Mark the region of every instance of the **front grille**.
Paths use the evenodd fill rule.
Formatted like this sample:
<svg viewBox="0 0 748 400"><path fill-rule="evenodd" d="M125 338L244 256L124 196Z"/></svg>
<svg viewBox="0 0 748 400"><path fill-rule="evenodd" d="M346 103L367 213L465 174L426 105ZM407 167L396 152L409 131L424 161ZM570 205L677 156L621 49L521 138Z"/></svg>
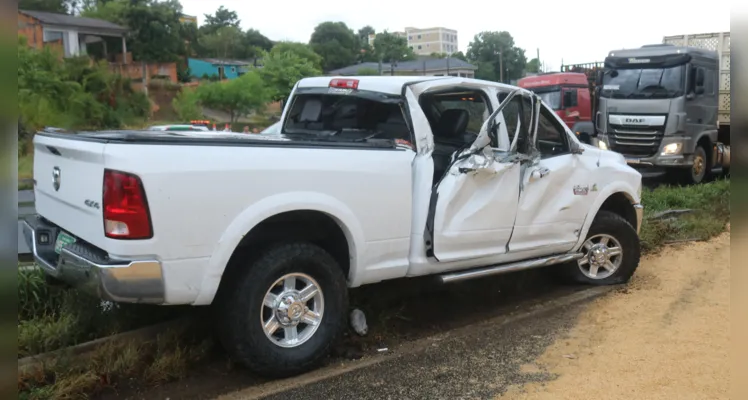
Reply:
<svg viewBox="0 0 748 400"><path fill-rule="evenodd" d="M609 138L611 149L626 156L647 157L653 156L659 151L660 145L664 135L664 126L638 126L610 124L610 129Z"/></svg>

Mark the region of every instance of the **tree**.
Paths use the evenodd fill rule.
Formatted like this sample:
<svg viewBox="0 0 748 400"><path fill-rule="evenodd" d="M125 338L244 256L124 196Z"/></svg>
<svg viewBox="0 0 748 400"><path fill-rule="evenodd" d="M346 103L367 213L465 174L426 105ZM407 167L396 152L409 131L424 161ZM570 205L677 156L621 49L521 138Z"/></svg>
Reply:
<svg viewBox="0 0 748 400"><path fill-rule="evenodd" d="M534 58L527 62L526 67L526 72L534 73L538 73L541 72L541 64L539 59L538 58Z"/></svg>
<svg viewBox="0 0 748 400"><path fill-rule="evenodd" d="M502 75L501 70L503 64L503 80L506 82L512 79L518 79L522 77L527 61L524 49L515 46L513 38L507 31L493 32L484 31L476 35L468 47L467 58L478 65L479 69L476 73L477 78L489 80L499 80ZM491 66L490 70L487 65Z"/></svg>
<svg viewBox="0 0 748 400"><path fill-rule="evenodd" d="M466 56L465 55L462 51L457 51L459 52L452 53L451 56L453 58L459 59L463 61L468 61Z"/></svg>
<svg viewBox="0 0 748 400"><path fill-rule="evenodd" d="M367 25L358 30L357 34L360 40L361 38L362 42L363 43L367 43L370 35L375 34L376 32L374 28L368 25Z"/></svg>
<svg viewBox="0 0 748 400"><path fill-rule="evenodd" d="M78 0L20 0L18 3L18 9L33 11L40 11L67 14L73 14L81 4Z"/></svg>
<svg viewBox="0 0 748 400"><path fill-rule="evenodd" d="M130 28L128 44L128 50L132 52L134 59L145 61L170 62L176 61L182 56L186 54L186 47L185 38L181 36L185 29L180 21L182 7L178 0L110 0L108 1L99 1L85 6L82 11L82 16L107 20ZM116 51L122 48L114 42L111 50Z"/></svg>
<svg viewBox="0 0 748 400"><path fill-rule="evenodd" d="M216 82L205 85L199 86L197 90L201 105L225 112L230 115L230 123L235 123L239 117L246 115L253 111L258 111L264 108L270 98L270 93L259 73L255 71L250 71L235 79L222 82Z"/></svg>
<svg viewBox="0 0 748 400"><path fill-rule="evenodd" d="M239 29L240 21L236 12L227 9L223 6L220 6L214 14L204 14L205 18L204 24L200 28L202 34L211 34L223 27L235 27Z"/></svg>
<svg viewBox="0 0 748 400"><path fill-rule="evenodd" d="M316 26L310 40L310 45L315 52L321 56L323 60L322 65L323 69L327 71L348 66L354 63L357 55L360 51L358 47L358 42L354 33L344 22L323 22Z"/></svg>
<svg viewBox="0 0 748 400"><path fill-rule="evenodd" d="M313 66L319 70L322 68L322 57L318 54L307 44L298 42L283 41L275 44L270 51L271 54L293 53L302 58L310 62Z"/></svg>
<svg viewBox="0 0 748 400"><path fill-rule="evenodd" d="M320 75L321 71L309 59L305 58L294 52L290 51L283 52L279 51L272 51L263 55L263 66L258 72L269 89L271 99L277 101L285 101L298 80L306 77Z"/></svg>
<svg viewBox="0 0 748 400"><path fill-rule="evenodd" d="M372 47L369 41L369 36L377 33L374 28L368 25L358 30L357 35L359 42L359 52L356 57L359 62L367 62L378 61Z"/></svg>
<svg viewBox="0 0 748 400"><path fill-rule="evenodd" d="M243 43L245 47L245 58L251 58L258 57L263 52L270 51L274 45L272 41L257 30L249 28L244 34L244 38Z"/></svg>
<svg viewBox="0 0 748 400"><path fill-rule="evenodd" d="M408 46L406 38L389 33L386 31L374 37L374 50L377 58L385 62L395 63L399 61L412 60L416 58L412 49Z"/></svg>
<svg viewBox="0 0 748 400"><path fill-rule="evenodd" d="M246 52L243 43L244 35L239 28L232 26L224 26L219 28L213 33L205 35L201 35L199 39L200 46L204 49L205 55L218 58L239 58L238 55Z"/></svg>

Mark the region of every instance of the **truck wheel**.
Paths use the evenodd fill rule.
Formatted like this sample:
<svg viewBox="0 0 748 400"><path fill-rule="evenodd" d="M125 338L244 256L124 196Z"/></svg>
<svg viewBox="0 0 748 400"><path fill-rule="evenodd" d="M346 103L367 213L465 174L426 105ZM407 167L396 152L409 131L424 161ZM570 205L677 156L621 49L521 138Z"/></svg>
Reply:
<svg viewBox="0 0 748 400"><path fill-rule="evenodd" d="M344 328L348 303L346 279L339 265L324 249L303 241L273 246L233 279L231 284L222 295L219 305L220 319L219 336L223 345L233 359L259 375L275 378L291 376L305 372L313 368L326 356Z"/></svg>
<svg viewBox="0 0 748 400"><path fill-rule="evenodd" d="M709 172L708 160L706 151L703 146L699 145L695 150L694 155L694 162L693 167L683 170L684 176L684 180L686 184L698 184L704 181Z"/></svg>
<svg viewBox="0 0 748 400"><path fill-rule="evenodd" d="M607 211L600 211L593 222L586 239L580 251L584 254L583 258L561 267L567 278L573 282L597 285L608 285L619 284L628 282L639 265L640 257L640 241L635 229L623 218L617 214Z"/></svg>

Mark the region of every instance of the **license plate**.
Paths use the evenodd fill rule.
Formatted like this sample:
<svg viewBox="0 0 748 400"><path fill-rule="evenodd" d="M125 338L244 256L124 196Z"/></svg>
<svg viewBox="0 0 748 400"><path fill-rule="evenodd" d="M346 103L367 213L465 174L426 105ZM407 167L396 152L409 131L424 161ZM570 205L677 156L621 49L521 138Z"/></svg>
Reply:
<svg viewBox="0 0 748 400"><path fill-rule="evenodd" d="M57 236L55 247L55 253L60 254L63 247L67 245L75 243L77 239L71 235L64 232L60 231Z"/></svg>

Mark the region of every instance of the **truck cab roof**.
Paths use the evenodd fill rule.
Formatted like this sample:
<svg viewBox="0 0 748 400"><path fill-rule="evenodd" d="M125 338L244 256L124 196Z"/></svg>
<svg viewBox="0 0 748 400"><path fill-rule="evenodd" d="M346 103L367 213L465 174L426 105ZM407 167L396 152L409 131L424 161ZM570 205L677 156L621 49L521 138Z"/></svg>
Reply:
<svg viewBox="0 0 748 400"><path fill-rule="evenodd" d="M563 72L561 73L544 74L542 75L530 76L523 78L518 81L518 86L522 88L528 88L553 86L562 85L581 85L586 87L588 84L588 80L585 74L581 73Z"/></svg>
<svg viewBox="0 0 748 400"><path fill-rule="evenodd" d="M666 44L661 44L657 45L648 45L633 49L623 49L610 51L607 57L620 57L624 58L635 57L656 57L685 55L689 55L716 59L718 57L715 51L693 47L677 46Z"/></svg>

